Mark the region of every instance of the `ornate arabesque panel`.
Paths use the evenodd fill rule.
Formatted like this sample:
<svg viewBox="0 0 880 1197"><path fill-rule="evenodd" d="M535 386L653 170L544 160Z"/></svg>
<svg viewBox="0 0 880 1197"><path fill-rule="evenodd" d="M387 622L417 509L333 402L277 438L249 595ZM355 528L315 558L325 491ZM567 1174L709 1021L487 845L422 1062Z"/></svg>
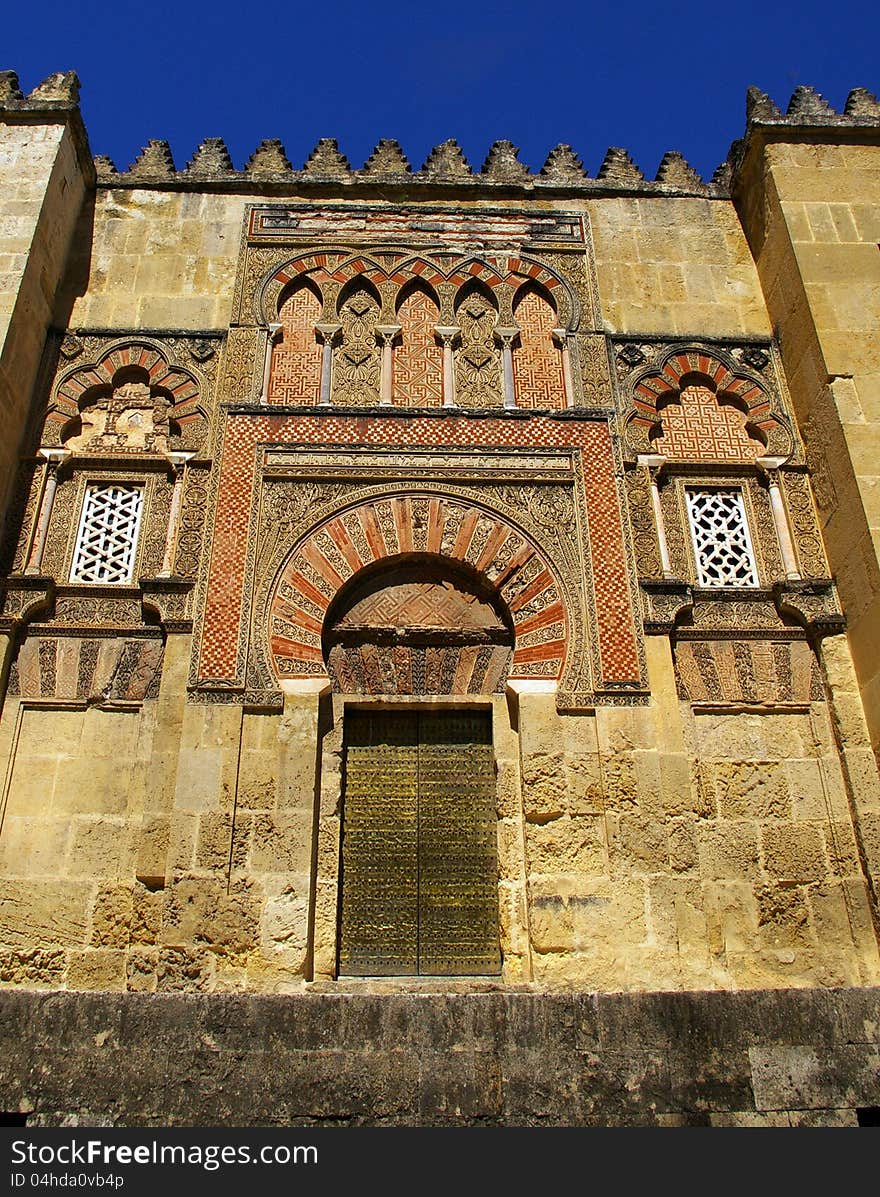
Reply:
<svg viewBox="0 0 880 1197"><path fill-rule="evenodd" d="M650 491L650 477L648 469L643 466L628 470L625 475L627 503L632 531L637 570L640 577L657 578L662 577L662 569L660 559L657 532Z"/></svg>
<svg viewBox="0 0 880 1197"><path fill-rule="evenodd" d="M370 551L367 532L349 510L374 496L377 500L373 540L395 524L389 493L423 492L446 499L459 492L469 505L485 506L523 529L553 560L572 597L571 668L562 677L559 703L571 708L588 701L636 701L643 692L644 663L633 619L636 580L621 524L622 480L615 480L610 434L604 421L559 421L525 415L518 420L411 417L375 418L366 427L353 417L329 412L323 419L292 414L279 421L251 413L231 414L217 485L217 516L204 587L204 611L197 628L193 682L204 694L263 692L273 684L265 648L266 590L292 548L319 523L339 515L362 562ZM566 502L555 502L556 488L528 482L548 473L541 463L562 449L574 464L574 488ZM425 551L429 529L425 512L416 506L411 524L412 551ZM290 462L283 471L290 480L268 479L261 490L259 461L265 451L273 462ZM233 533L249 509L250 531L247 539ZM309 586L320 588L310 562L302 573ZM510 486L488 481L500 473L511 477ZM534 662L533 675L546 676L546 663ZM340 554L327 558L341 577ZM438 432L446 448L427 451L426 446L437 443ZM482 531L477 527L472 544L478 544ZM589 467L581 469L581 450Z"/></svg>
<svg viewBox="0 0 880 1197"><path fill-rule="evenodd" d="M795 471L786 471L783 476L786 503L798 560L802 574L806 578L824 578L828 576L828 567L812 494L810 479L806 473Z"/></svg>
<svg viewBox="0 0 880 1197"><path fill-rule="evenodd" d="M157 697L165 644L153 628L152 635L128 636L99 636L51 635L43 629L22 640L11 674L9 693L30 700L57 700L95 704L136 703Z"/></svg>
<svg viewBox="0 0 880 1197"><path fill-rule="evenodd" d="M819 666L812 648L806 640L747 639L743 640L690 640L679 643L674 650L679 696L695 705L704 707L747 706L770 708L795 705L804 706L824 698Z"/></svg>
<svg viewBox="0 0 880 1197"><path fill-rule="evenodd" d="M305 279L291 291L279 306L279 320L282 325L280 338L273 348L268 397L270 402L293 405L317 403L320 397L321 367L321 347L317 342L315 327L321 318L322 300L314 286Z"/></svg>
<svg viewBox="0 0 880 1197"><path fill-rule="evenodd" d="M513 355L516 402L519 407L528 408L560 409L566 407L566 396L560 348L553 341L552 330L558 326L556 313L548 298L537 287L527 286L519 294L513 305L514 319L519 330L519 343Z"/></svg>
<svg viewBox="0 0 880 1197"><path fill-rule="evenodd" d="M442 350L437 343L435 329L440 321L439 307L424 288L418 286L411 289L397 309L397 321L401 327L400 340L394 355L394 401L407 406L435 407L443 404Z"/></svg>
<svg viewBox="0 0 880 1197"><path fill-rule="evenodd" d="M333 385L332 390L333 401L340 406L376 406L380 401L380 383L381 359L376 337L376 328L380 320L381 303L375 291L364 284L356 284L341 300L338 315L341 326L338 345L334 351Z"/></svg>
<svg viewBox="0 0 880 1197"><path fill-rule="evenodd" d="M478 287L471 287L460 300L456 312L456 321L460 330L460 342L455 360L455 393L457 405L466 408L496 407L502 405L501 357L494 332L499 314L488 292Z"/></svg>

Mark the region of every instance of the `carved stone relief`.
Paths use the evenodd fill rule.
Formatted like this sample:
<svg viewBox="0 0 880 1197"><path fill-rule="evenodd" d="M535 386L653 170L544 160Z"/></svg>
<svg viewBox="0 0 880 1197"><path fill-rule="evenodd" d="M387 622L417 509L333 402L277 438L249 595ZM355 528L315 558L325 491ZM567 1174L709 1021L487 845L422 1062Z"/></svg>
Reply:
<svg viewBox="0 0 880 1197"><path fill-rule="evenodd" d="M796 705L804 706L823 698L820 672L813 650L805 640L691 640L679 643L674 650L679 698L694 704L710 706L749 706L768 707Z"/></svg>
<svg viewBox="0 0 880 1197"><path fill-rule="evenodd" d="M156 696L161 675L164 648L163 641L155 635L151 638L52 636L36 632L22 641L10 680L10 694L32 700L56 699L98 705L121 702L138 703Z"/></svg>
<svg viewBox="0 0 880 1197"><path fill-rule="evenodd" d="M455 362L455 395L457 405L466 408L497 407L503 404L500 352L495 340L494 331L498 316L497 310L485 292L475 288L460 301L455 317L460 330L460 342Z"/></svg>
<svg viewBox="0 0 880 1197"><path fill-rule="evenodd" d="M375 331L380 317L380 302L365 286L354 288L344 300L339 309L340 332L338 345L334 351L333 390L333 401L340 406L376 406L380 401L380 381L381 359Z"/></svg>

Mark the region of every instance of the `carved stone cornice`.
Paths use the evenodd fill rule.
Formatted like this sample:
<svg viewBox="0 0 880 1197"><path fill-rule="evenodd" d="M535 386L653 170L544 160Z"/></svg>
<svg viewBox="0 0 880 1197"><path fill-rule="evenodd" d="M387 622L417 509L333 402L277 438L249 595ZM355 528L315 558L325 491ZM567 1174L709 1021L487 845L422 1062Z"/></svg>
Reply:
<svg viewBox="0 0 880 1197"><path fill-rule="evenodd" d="M34 575L25 576L20 575L7 578L0 583L0 631L10 632L16 630L28 622L35 616L51 608L55 593L55 583L51 577Z"/></svg>
<svg viewBox="0 0 880 1197"><path fill-rule="evenodd" d="M809 580L788 580L775 583L773 587L773 598L779 613L793 618L806 629L821 636L838 633L845 631L846 621L838 597L836 587L832 579L813 579Z"/></svg>
<svg viewBox="0 0 880 1197"><path fill-rule="evenodd" d="M693 610L694 600L692 587L684 580L676 578L660 579L641 578L640 583L643 599L644 630L648 634L671 634L679 620Z"/></svg>
<svg viewBox="0 0 880 1197"><path fill-rule="evenodd" d="M157 616L166 632L173 633L191 632L193 620L190 608L190 596L195 583L189 579L171 576L162 578L141 578L139 582L142 592L142 603L145 619L152 615Z"/></svg>

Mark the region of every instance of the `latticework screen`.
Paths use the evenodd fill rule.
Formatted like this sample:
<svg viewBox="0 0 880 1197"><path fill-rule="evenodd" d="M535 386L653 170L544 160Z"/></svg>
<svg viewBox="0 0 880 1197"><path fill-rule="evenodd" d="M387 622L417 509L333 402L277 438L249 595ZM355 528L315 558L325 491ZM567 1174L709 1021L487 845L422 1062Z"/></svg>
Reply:
<svg viewBox="0 0 880 1197"><path fill-rule="evenodd" d="M138 486L109 484L94 484L87 487L71 571L71 581L98 583L125 583L131 581L143 504L143 488Z"/></svg>
<svg viewBox="0 0 880 1197"><path fill-rule="evenodd" d="M699 585L709 587L736 586L758 586L758 577L741 492L735 489L723 490L690 490L686 492L689 519L696 560Z"/></svg>

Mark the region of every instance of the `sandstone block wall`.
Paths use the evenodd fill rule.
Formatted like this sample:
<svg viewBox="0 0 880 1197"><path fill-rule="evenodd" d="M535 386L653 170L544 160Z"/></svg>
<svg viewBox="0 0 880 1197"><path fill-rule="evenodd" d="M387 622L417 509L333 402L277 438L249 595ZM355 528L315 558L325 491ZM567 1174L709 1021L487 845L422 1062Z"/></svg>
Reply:
<svg viewBox="0 0 880 1197"><path fill-rule="evenodd" d="M86 193L86 171L69 124L63 119L43 123L38 119L12 123L0 119L0 420L6 431L0 443L0 522L5 514L16 469L18 455L47 332L55 317L56 296L67 270L71 243Z"/></svg>
<svg viewBox="0 0 880 1197"><path fill-rule="evenodd" d="M770 335L770 324L751 252L733 206L727 202L694 198L633 198L595 200L589 204L603 323L613 331L688 336Z"/></svg>
<svg viewBox="0 0 880 1197"><path fill-rule="evenodd" d="M848 633L875 749L880 739L880 650L875 632L880 611L880 508L878 504L877 446L880 393L880 202L877 197L880 149L873 145L835 144L813 132L790 142L764 144L758 134L750 143L737 196L771 317L776 326L798 420L804 434L826 546L848 617Z"/></svg>

